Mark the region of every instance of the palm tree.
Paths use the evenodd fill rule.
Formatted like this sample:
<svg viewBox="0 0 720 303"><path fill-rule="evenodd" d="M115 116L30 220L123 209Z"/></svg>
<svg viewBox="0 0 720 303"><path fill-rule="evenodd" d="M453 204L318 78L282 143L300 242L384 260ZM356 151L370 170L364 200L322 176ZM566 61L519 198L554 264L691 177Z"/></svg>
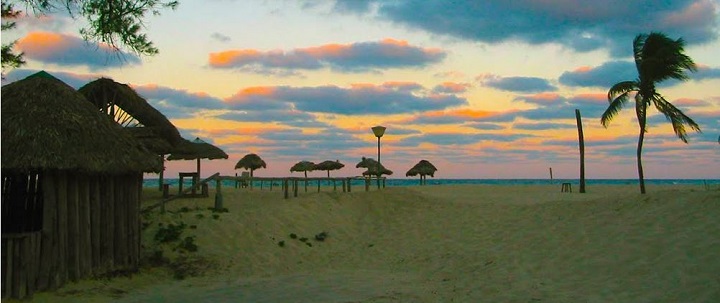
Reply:
<svg viewBox="0 0 720 303"><path fill-rule="evenodd" d="M669 102L656 91L656 84L669 79L684 81L688 79L687 71L696 72L696 65L690 57L684 54L684 42L682 38L674 40L661 33L652 32L648 34L640 34L633 40L633 48L635 64L638 72L638 79L631 81L625 81L617 83L610 88L608 95L609 106L601 116L601 124L607 128L608 124L629 101L632 93L634 93L635 109L640 130L637 148L637 163L641 194L645 193L644 179L641 156L645 132L647 131L647 109L651 104L671 122L674 132L683 142L687 143L687 136L685 125L700 133L699 125Z"/></svg>

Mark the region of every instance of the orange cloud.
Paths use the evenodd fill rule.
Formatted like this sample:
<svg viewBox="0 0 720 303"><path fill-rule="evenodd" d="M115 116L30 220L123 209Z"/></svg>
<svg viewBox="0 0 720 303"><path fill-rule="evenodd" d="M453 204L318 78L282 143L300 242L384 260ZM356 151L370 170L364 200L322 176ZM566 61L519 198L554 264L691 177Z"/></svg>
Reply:
<svg viewBox="0 0 720 303"><path fill-rule="evenodd" d="M216 67L223 67L232 65L235 61L242 60L248 58L258 58L261 54L258 50L246 49L244 50L233 50L214 53L209 53L209 65Z"/></svg>
<svg viewBox="0 0 720 303"><path fill-rule="evenodd" d="M242 90L240 92L241 95L252 96L268 96L273 95L273 93L277 90L273 87L265 86L258 86L254 87L249 87Z"/></svg>

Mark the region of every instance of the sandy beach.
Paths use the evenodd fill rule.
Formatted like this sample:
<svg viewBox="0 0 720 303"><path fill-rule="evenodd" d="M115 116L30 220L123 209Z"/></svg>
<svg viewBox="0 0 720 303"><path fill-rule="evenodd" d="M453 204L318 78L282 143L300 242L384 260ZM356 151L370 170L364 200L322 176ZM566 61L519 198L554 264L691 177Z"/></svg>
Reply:
<svg viewBox="0 0 720 303"><path fill-rule="evenodd" d="M193 254L206 262L201 275L178 280L166 269L144 267L140 273L130 276L71 283L55 292L35 294L34 302L475 302L719 302L720 295L720 190L706 190L700 186L649 186L647 195L640 195L636 186L588 186L588 193L560 193L560 186L522 186L444 185L435 186L392 187L366 192L359 188L350 193L325 188L319 193L312 189L296 198L284 199L280 190L224 188L224 204L229 212L215 213L207 209L214 204L213 191L207 199L179 199L169 203L165 214L154 213L148 217L143 239L145 247L151 247L159 225L180 222L193 227L185 230L183 236L194 236L199 250ZM153 189L145 189L145 204L159 201L160 193ZM314 238L324 233L327 237L320 241Z"/></svg>

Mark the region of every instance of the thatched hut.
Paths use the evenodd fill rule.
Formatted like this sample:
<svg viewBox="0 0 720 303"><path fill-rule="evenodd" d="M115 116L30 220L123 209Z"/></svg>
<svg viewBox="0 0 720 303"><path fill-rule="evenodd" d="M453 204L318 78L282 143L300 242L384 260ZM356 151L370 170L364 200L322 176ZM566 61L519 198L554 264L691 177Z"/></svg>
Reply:
<svg viewBox="0 0 720 303"><path fill-rule="evenodd" d="M420 185L426 184L426 176L429 175L434 178L434 173L438 170L433 164L426 160L420 160L417 164L410 169L406 174L406 176L413 176L420 175Z"/></svg>
<svg viewBox="0 0 720 303"><path fill-rule="evenodd" d="M330 171L333 170L338 170L344 167L345 165L339 162L339 160L331 161L332 160L327 160L315 165L315 170L318 170L327 171L327 175L329 179L330 175Z"/></svg>
<svg viewBox="0 0 720 303"><path fill-rule="evenodd" d="M63 82L43 71L2 87L2 202L2 297L24 298L39 290L56 289L68 281L118 271L137 271L140 252L140 221L139 212L143 172L155 172L161 169L161 163L136 140L105 115L101 115L82 95Z"/></svg>

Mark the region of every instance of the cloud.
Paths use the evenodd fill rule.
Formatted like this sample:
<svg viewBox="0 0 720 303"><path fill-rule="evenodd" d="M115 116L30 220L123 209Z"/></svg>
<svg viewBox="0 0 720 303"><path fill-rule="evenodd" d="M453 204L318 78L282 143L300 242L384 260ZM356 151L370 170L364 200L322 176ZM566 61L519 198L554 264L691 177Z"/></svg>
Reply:
<svg viewBox="0 0 720 303"><path fill-rule="evenodd" d="M231 38L228 36L217 32L213 32L210 37L214 40L225 43L231 41Z"/></svg>
<svg viewBox="0 0 720 303"><path fill-rule="evenodd" d="M467 105L467 100L453 95L443 94L435 94L425 89L421 90L412 85L380 84L382 85L366 84L357 84L348 88L330 85L326 86L308 87L274 86L245 88L226 100L232 110L293 109L301 111L352 115L375 114L392 114L409 113L443 109L454 106Z"/></svg>
<svg viewBox="0 0 720 303"><path fill-rule="evenodd" d="M407 41L391 39L385 39L377 42L361 42L350 44L328 44L315 47L299 48L288 51L279 50L263 51L248 49L231 50L213 53L209 54L209 65L214 68L233 68L248 71L264 72L278 70L315 70L327 68L343 72L362 72L388 68L422 67L442 61L446 56L445 52L436 48L424 48L410 45Z"/></svg>
<svg viewBox="0 0 720 303"><path fill-rule="evenodd" d="M434 87L433 91L437 93L449 93L453 94L464 93L466 90L472 86L468 83L467 83L444 82Z"/></svg>
<svg viewBox="0 0 720 303"><path fill-rule="evenodd" d="M469 121L478 121L482 119L497 114L493 112L481 110L465 109L456 109L452 110L424 112L408 119L402 120L401 124L420 124L424 125L431 124L462 124Z"/></svg>
<svg viewBox="0 0 720 303"><path fill-rule="evenodd" d="M720 68L714 68L706 66L698 66L698 68L696 72L692 73L689 74L691 80L700 81L710 79L720 79Z"/></svg>
<svg viewBox="0 0 720 303"><path fill-rule="evenodd" d="M535 1L531 0L511 1L499 0L477 1L432 1L422 0L388 1L367 1L362 5L348 5L348 1L338 1L336 6L341 7L343 12L370 13L374 16L406 27L423 30L434 34L487 43L496 43L508 41L520 41L530 44L554 43L581 52L602 49L610 49L615 56L631 56L631 41L638 33L654 31L666 32L674 36L684 37L689 44L704 43L718 38L717 27L718 4L711 0L687 0L665 1L643 0L575 1L571 0L557 1ZM638 12L643 12L642 20L637 19ZM620 45L618 41L628 41Z"/></svg>
<svg viewBox="0 0 720 303"><path fill-rule="evenodd" d="M409 147L416 147L423 143L428 143L441 146L447 146L468 145L477 143L482 141L511 142L523 138L532 137L531 135L521 134L476 134L454 133L425 133L427 134L416 135L412 135L401 139L393 145Z"/></svg>
<svg viewBox="0 0 720 303"><path fill-rule="evenodd" d="M637 70L633 61L608 61L599 66L595 67L584 66L571 71L564 72L559 78L560 83L567 86L580 87L599 87L609 89L613 85L622 81L633 80L637 78Z"/></svg>
<svg viewBox="0 0 720 303"><path fill-rule="evenodd" d="M216 117L222 119L240 122L255 122L267 124L270 123L274 123L303 128L308 127L314 128L327 127L330 125L317 121L315 115L308 113L292 110L253 110L251 111L233 111L217 115Z"/></svg>
<svg viewBox="0 0 720 303"><path fill-rule="evenodd" d="M512 125L513 129L526 130L548 130L567 129L576 128L576 124L562 123L516 123Z"/></svg>
<svg viewBox="0 0 720 303"><path fill-rule="evenodd" d="M208 110L223 109L227 107L221 99L211 96L204 92L194 93L183 90L160 86L153 84L149 84L147 85L135 85L131 87L141 96L156 103L163 103L174 106L190 109L204 109Z"/></svg>
<svg viewBox="0 0 720 303"><path fill-rule="evenodd" d="M482 85L505 91L524 93L530 93L548 91L554 91L558 89L549 83L549 81L541 78L531 77L504 77L487 74L479 76L476 78Z"/></svg>
<svg viewBox="0 0 720 303"><path fill-rule="evenodd" d="M93 70L107 68L119 67L127 64L132 65L136 65L141 63L139 57L133 54L113 50L109 45L102 43L93 43L87 42L78 37L62 34L47 32L32 32L17 41L16 47L20 52L24 52L26 58L46 63L54 64L62 66L75 67L84 66Z"/></svg>
<svg viewBox="0 0 720 303"><path fill-rule="evenodd" d="M564 97L559 95L545 93L541 94L520 97L515 99L537 105L537 107L532 109L516 110L500 113L481 119L482 122L507 122L512 121L518 118L523 118L531 120L575 119L575 109L579 109L582 116L586 119L598 119L608 106L607 98L605 94L580 94L570 97Z"/></svg>

